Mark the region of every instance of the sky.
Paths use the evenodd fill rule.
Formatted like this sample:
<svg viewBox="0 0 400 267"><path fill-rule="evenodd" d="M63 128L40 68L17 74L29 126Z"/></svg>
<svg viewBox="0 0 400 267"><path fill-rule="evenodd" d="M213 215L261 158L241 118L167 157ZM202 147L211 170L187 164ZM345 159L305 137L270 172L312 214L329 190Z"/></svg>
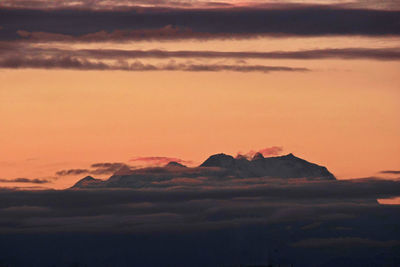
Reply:
<svg viewBox="0 0 400 267"><path fill-rule="evenodd" d="M273 148L266 156L284 155L289 153L326 167L339 179L370 177L397 178L400 168L400 2L396 1L173 1L166 0L152 1L91 1L3 0L0 6L0 187L37 188L68 188L87 173L76 171L91 168L97 178L108 178L120 163L136 167L165 164L171 159L196 167L210 155L222 152L233 155Z"/></svg>

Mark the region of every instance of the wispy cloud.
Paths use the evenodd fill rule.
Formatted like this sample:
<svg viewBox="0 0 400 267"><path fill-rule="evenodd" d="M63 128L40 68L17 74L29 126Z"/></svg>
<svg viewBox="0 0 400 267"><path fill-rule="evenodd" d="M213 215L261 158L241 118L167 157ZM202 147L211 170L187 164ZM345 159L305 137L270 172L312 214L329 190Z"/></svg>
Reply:
<svg viewBox="0 0 400 267"><path fill-rule="evenodd" d="M260 52L238 51L212 51L180 50L176 51L160 50L155 49L151 50L137 50L115 49L74 49L76 50L54 48L50 45L47 47L38 47L22 42L12 44L3 41L0 45L0 55L4 56L17 55L33 57L39 53L43 56L53 57L57 56L60 57L65 56L89 59L129 59L152 58L160 59L177 58L189 59L196 58L209 58L213 59L218 58L247 59L288 59L305 60L328 59L348 59L391 60L400 60L400 47L386 48L364 48L358 47L322 49L318 49L291 51L270 51Z"/></svg>
<svg viewBox="0 0 400 267"><path fill-rule="evenodd" d="M400 171L398 170L384 170L379 172L382 174L392 174L397 175L395 174L400 174Z"/></svg>
<svg viewBox="0 0 400 267"><path fill-rule="evenodd" d="M84 169L71 169L61 170L56 172L56 175L61 176L71 176L84 175L89 174L94 175L113 174L120 171L125 170L130 170L134 168L134 167L126 165L128 164L118 162L114 163L109 163L105 162L107 163L95 163L90 166L90 168Z"/></svg>
<svg viewBox="0 0 400 267"><path fill-rule="evenodd" d="M90 172L88 169L69 169L67 170L61 170L56 172L56 175L60 176L77 175L86 174Z"/></svg>
<svg viewBox="0 0 400 267"><path fill-rule="evenodd" d="M96 70L112 70L148 72L149 71L173 71L196 72L217 72L222 71L245 72L261 72L265 73L274 72L305 72L310 70L306 68L302 68L282 66L252 65L238 65L208 64L190 64L170 62L170 63L157 65L145 63L138 61L132 63L124 62L119 62L115 64L111 64L99 61L92 61L76 57L65 56L47 57L36 56L34 57L25 57L15 56L13 57L6 57L0 60L0 68L10 68L14 69L27 68L54 69Z"/></svg>
<svg viewBox="0 0 400 267"><path fill-rule="evenodd" d="M122 171L128 171L132 169L133 167L126 164L117 162L118 163L96 163L91 165L91 169L92 168L94 169L90 171L90 174L98 175L105 174L111 174Z"/></svg>
<svg viewBox="0 0 400 267"><path fill-rule="evenodd" d="M280 155L283 151L283 147L279 146L271 146L273 147L269 147L258 150L252 150L248 152L244 153L242 152L238 152L238 156L243 156L249 159L251 159L255 154L259 153L263 155L264 156L275 156Z"/></svg>
<svg viewBox="0 0 400 267"><path fill-rule="evenodd" d="M310 50L288 51L254 52L243 51L235 52L211 51L176 51L154 50L122 50L104 49L98 50L94 49L80 50L62 50L59 52L67 54L97 58L102 59L125 58L156 58L160 59L169 58L224 58L247 59L296 59L300 60L329 59L362 59L385 60L400 60L400 48L342 48L340 49L316 49ZM54 54L55 50L49 50Z"/></svg>
<svg viewBox="0 0 400 267"><path fill-rule="evenodd" d="M12 179L0 179L0 183L28 183L41 184L50 183L50 181L45 179L41 179L35 178L36 179L24 178L16 178Z"/></svg>

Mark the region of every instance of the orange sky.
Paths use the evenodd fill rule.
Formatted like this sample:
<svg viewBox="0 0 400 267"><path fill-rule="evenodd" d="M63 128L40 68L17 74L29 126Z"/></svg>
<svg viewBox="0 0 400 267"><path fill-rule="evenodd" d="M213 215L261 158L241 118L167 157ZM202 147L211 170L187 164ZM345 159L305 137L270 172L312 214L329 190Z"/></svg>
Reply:
<svg viewBox="0 0 400 267"><path fill-rule="evenodd" d="M398 170L400 166L400 63L396 61L350 60L248 60L248 63L311 68L309 72L238 73L234 72L180 72L76 71L72 70L0 69L0 148L0 179L11 179L20 177L52 179L52 183L44 186L59 188L71 186L79 177L56 177L55 172L62 169L75 168L87 168L90 164L100 162L126 162L134 156L169 156L181 158L199 163L211 154L222 152L234 155L240 151L244 152L272 146L282 146L284 151L325 166L340 179L373 176L382 170L391 169ZM338 38L327 38L313 39L296 40L288 39L259 39L247 41L177 42L153 43L151 48L160 48L173 50L186 49L212 49L220 51L272 51L277 49L288 50L326 47L330 44L347 44ZM359 45L390 47L399 44L397 39L360 39ZM142 48L143 44L120 44L131 49ZM1 183L0 186L18 186L11 183Z"/></svg>

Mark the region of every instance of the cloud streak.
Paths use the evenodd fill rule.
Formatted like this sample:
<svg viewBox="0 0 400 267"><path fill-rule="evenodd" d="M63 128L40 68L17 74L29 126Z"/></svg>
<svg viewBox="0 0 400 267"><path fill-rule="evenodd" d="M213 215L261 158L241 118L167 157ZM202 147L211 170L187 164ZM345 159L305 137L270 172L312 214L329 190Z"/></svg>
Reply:
<svg viewBox="0 0 400 267"><path fill-rule="evenodd" d="M32 44L21 42L16 43L6 42L0 42L0 57L11 65L11 57L17 62L18 56L22 59L27 57L32 58L40 54L42 58L64 60L75 58L86 61L95 59L98 60L122 60L145 59L149 58L156 59L168 59L172 58L193 59L203 58L210 59L271 59L317 60L322 59L342 59L346 60L359 59L390 61L395 61L400 60L400 48L396 47L390 48L355 48L318 49L291 51L272 51L260 52L238 51L209 51L183 50L173 51L152 49L154 50L133 50L111 49L75 49L77 50L55 48L51 46L43 47L37 47ZM69 65L74 65L71 61ZM13 63L17 66L19 64Z"/></svg>
<svg viewBox="0 0 400 267"><path fill-rule="evenodd" d="M250 1L245 3L228 0L213 1L211 0L197 0L193 1L177 0L90 0L62 1L40 0L3 0L1 6L9 8L26 9L51 10L57 9L72 10L93 10L97 11L102 10L134 10L151 7L161 10L176 8L192 9L201 8L205 9L226 8L238 7L269 8L283 8L281 7L293 8L305 6L316 6L321 5L321 1L311 0L300 1L292 0L283 0L278 2L274 0L254 1ZM324 2L325 5L333 5L338 7L359 8L379 9L386 10L395 10L400 8L398 1L386 1L382 2L361 0L353 1L330 0Z"/></svg>
<svg viewBox="0 0 400 267"><path fill-rule="evenodd" d="M90 172L89 171L88 169L70 169L66 170L61 170L56 172L56 175L61 176L78 175L86 174Z"/></svg>
<svg viewBox="0 0 400 267"><path fill-rule="evenodd" d="M41 184L50 183L50 181L45 179L40 179L34 178L36 179L22 178L17 178L13 179L0 179L0 183L28 183Z"/></svg>
<svg viewBox="0 0 400 267"><path fill-rule="evenodd" d="M274 72L305 72L310 70L306 68L301 68L282 66L250 65L235 65L213 64L193 64L177 63L171 62L167 64L153 65L155 64L148 64L137 61L132 63L124 62L115 64L111 64L99 61L92 61L85 59L74 57L65 56L43 57L38 56L34 57L22 57L16 56L14 57L6 57L0 60L0 68L22 69L23 68L56 69L89 70L108 70L131 71L145 72L152 71L172 71L195 72L218 72L222 71L243 72L261 72L265 73Z"/></svg>
<svg viewBox="0 0 400 267"><path fill-rule="evenodd" d="M224 58L247 59L291 59L304 60L327 59L362 59L385 60L400 60L400 48L342 48L340 49L320 49L293 51L250 52L245 51L235 52L209 51L185 51L143 50L116 50L108 49L97 50L93 49L70 51L72 50L62 51L59 52L68 54L91 57L101 59L126 58L156 58L160 59L171 58Z"/></svg>
<svg viewBox="0 0 400 267"><path fill-rule="evenodd" d="M385 171L381 171L380 173L385 174L394 174L395 175L400 174L400 171L396 170L383 170Z"/></svg>
<svg viewBox="0 0 400 267"><path fill-rule="evenodd" d="M113 174L117 172L124 171L130 171L133 167L126 164L117 162L118 163L95 163L90 166L90 168L86 169L73 169L61 170L56 172L56 175L61 176L73 176L90 174L92 175L96 175Z"/></svg>

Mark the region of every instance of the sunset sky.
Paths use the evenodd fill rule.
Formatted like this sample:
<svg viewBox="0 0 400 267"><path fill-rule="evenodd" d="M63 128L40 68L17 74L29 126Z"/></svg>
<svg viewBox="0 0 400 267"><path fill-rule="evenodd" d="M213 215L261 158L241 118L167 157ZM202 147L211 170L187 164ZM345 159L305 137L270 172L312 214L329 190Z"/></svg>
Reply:
<svg viewBox="0 0 400 267"><path fill-rule="evenodd" d="M190 166L198 165L210 155L222 152L233 155L275 147L266 157L289 153L327 167L338 179L370 177L396 178L400 169L400 5L398 1L219 1L101 1L2 0L0 7L0 187L30 187L67 188L87 173L72 172L66 175L68 170L83 170L100 163L123 163L135 166L164 163L160 158L146 159L150 157L171 157ZM112 174L105 172L94 176L104 179Z"/></svg>
<svg viewBox="0 0 400 267"><path fill-rule="evenodd" d="M400 266L400 0L38 0L0 0L0 266L17 267L52 266L56 267L207 266L325 266Z"/></svg>

